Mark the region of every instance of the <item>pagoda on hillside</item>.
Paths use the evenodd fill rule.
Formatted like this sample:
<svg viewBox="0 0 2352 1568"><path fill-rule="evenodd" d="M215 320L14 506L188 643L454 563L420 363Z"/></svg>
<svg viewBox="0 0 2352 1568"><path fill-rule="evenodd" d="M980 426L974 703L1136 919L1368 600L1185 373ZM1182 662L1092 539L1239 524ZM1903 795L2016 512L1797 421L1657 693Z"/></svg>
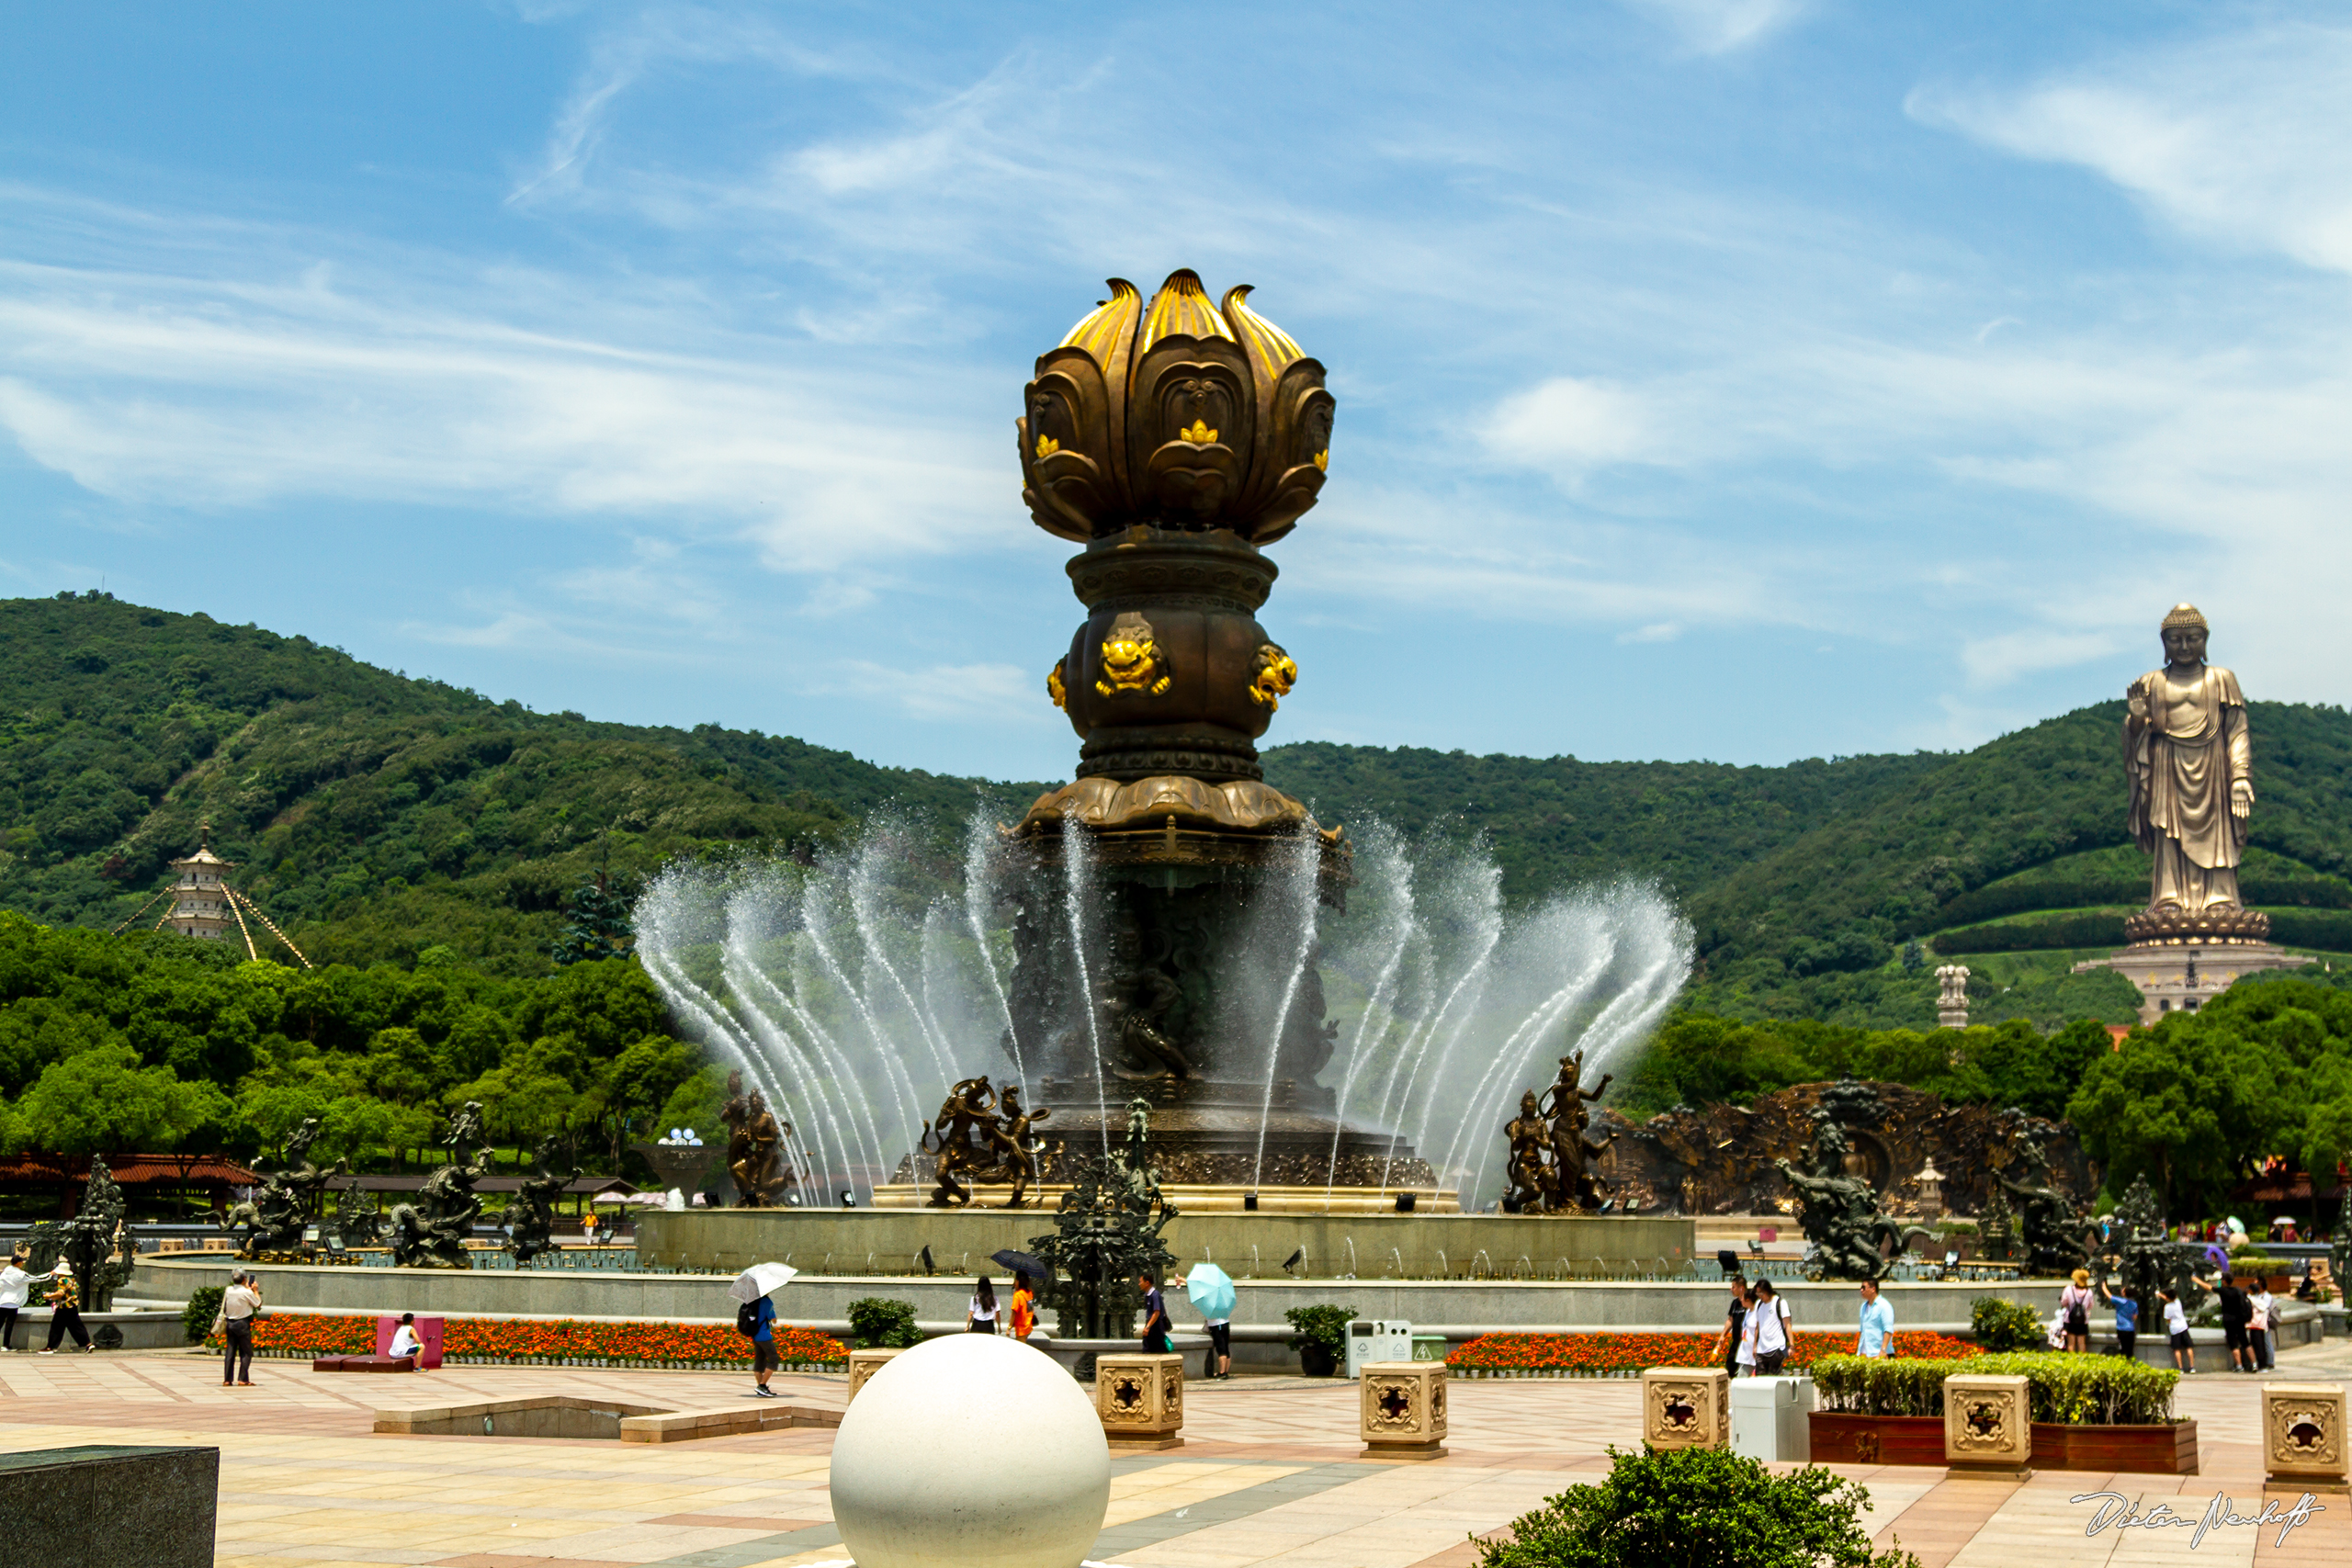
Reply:
<svg viewBox="0 0 2352 1568"><path fill-rule="evenodd" d="M312 967L305 955L246 896L227 883L226 875L235 865L216 855L209 847L209 821L200 826L199 846L193 854L168 862L176 878L114 930L119 932L143 916L158 897L169 900L154 929L170 929L184 936L205 941L227 941L232 925L254 960L260 955L246 918L249 914L305 968Z"/></svg>

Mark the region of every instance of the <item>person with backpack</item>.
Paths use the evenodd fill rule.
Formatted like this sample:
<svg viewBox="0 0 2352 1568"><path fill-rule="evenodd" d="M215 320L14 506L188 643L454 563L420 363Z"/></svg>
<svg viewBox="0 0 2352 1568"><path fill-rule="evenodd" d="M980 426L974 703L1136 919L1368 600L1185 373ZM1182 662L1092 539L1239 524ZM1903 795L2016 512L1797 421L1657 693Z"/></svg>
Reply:
<svg viewBox="0 0 2352 1568"><path fill-rule="evenodd" d="M773 1329L775 1317L775 1304L770 1297L763 1295L739 1307L737 1331L753 1341L755 1382L753 1394L758 1397L777 1397L768 1384L772 1374L781 1364L780 1356L775 1348Z"/></svg>
<svg viewBox="0 0 2352 1568"><path fill-rule="evenodd" d="M2073 1271L2069 1283L2062 1291L2058 1307L2059 1325L2062 1339L2059 1348L2072 1353L2087 1353L2089 1347L2089 1328L2087 1315L2092 1298L2089 1271L2078 1268Z"/></svg>

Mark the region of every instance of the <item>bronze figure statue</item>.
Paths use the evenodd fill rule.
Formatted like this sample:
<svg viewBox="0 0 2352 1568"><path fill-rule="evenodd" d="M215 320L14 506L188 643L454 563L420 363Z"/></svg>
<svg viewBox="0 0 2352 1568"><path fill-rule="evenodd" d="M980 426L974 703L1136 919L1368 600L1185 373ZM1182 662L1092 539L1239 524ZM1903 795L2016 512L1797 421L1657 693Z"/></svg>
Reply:
<svg viewBox="0 0 2352 1568"><path fill-rule="evenodd" d="M415 1204L396 1204L390 1215L390 1240L395 1266L471 1269L470 1254L466 1245L483 1207L474 1190L475 1183L491 1174L492 1149L488 1145L480 1103L469 1101L454 1113L442 1143L451 1150L451 1158L424 1179Z"/></svg>
<svg viewBox="0 0 2352 1568"><path fill-rule="evenodd" d="M2048 1179L2049 1163L2039 1139L2022 1130L2015 1145L2017 1163L2026 1170L2030 1179L2019 1181L1997 1171L1995 1178L2000 1189L2015 1199L2024 1252L2021 1263L2027 1275L2061 1276L2086 1263L2091 1253L2086 1237L2091 1222L2066 1194L2054 1188ZM2041 1179L2030 1179L2038 1170ZM2024 1119L2018 1113L2020 1128Z"/></svg>
<svg viewBox="0 0 2352 1568"><path fill-rule="evenodd" d="M582 1175L575 1165L568 1174L558 1174L551 1165L560 1141L548 1136L540 1140L533 1155L538 1172L522 1182L514 1201L509 1204L505 1215L508 1236L506 1249L514 1255L517 1267L528 1265L537 1256L555 1250L553 1203L564 1189Z"/></svg>
<svg viewBox="0 0 2352 1568"><path fill-rule="evenodd" d="M1506 1124L1504 1131L1509 1144L1507 1176L1510 1185L1501 1203L1507 1213L1541 1213L1549 1201L1550 1183L1545 1156L1550 1145L1551 1129L1538 1112L1538 1093L1531 1089L1523 1091L1518 1115Z"/></svg>
<svg viewBox="0 0 2352 1568"><path fill-rule="evenodd" d="M986 1074L956 1083L922 1138L920 1148L934 1156L935 1185L928 1205L940 1208L967 1206L972 1200L971 1185L985 1182L1010 1182L1013 1188L1005 1208L1022 1208L1028 1187L1038 1178L1037 1154L1043 1145L1031 1129L1052 1113L1049 1109L1024 1110L1020 1085L1007 1085L1001 1092L992 1090Z"/></svg>
<svg viewBox="0 0 2352 1568"><path fill-rule="evenodd" d="M797 1180L784 1160L784 1141L793 1131L769 1110L760 1090L744 1091L741 1070L731 1071L727 1081L727 1099L719 1116L729 1130L728 1165L742 1207L775 1207L785 1190Z"/></svg>
<svg viewBox="0 0 2352 1568"><path fill-rule="evenodd" d="M1894 1257L1903 1253L1912 1234L1935 1239L1930 1232L1905 1225L1882 1212L1875 1190L1866 1179L1844 1173L1849 1143L1842 1126L1827 1111L1817 1107L1813 1112L1815 1138L1810 1170L1802 1170L1784 1156L1774 1162L1801 1202L1800 1223L1809 1245L1806 1267L1809 1277L1860 1280L1881 1279Z"/></svg>
<svg viewBox="0 0 2352 1568"><path fill-rule="evenodd" d="M237 1256L250 1259L291 1259L302 1257L304 1233L316 1210L320 1192L335 1175L348 1173L347 1160L338 1160L332 1169L318 1167L308 1158L308 1151L321 1133L319 1118L305 1118L286 1140L286 1168L263 1171L265 1180L249 1202L239 1204L224 1222L224 1229L245 1228L245 1239Z"/></svg>
<svg viewBox="0 0 2352 1568"><path fill-rule="evenodd" d="M1605 1074L1598 1086L1588 1090L1580 1086L1583 1051L1560 1059L1558 1077L1537 1106L1549 1122L1551 1162L1546 1208L1559 1213L1598 1213L1607 1200L1605 1185L1590 1171L1589 1161L1606 1153L1606 1143L1590 1143L1583 1134L1590 1122L1587 1104L1601 1098L1614 1076Z"/></svg>

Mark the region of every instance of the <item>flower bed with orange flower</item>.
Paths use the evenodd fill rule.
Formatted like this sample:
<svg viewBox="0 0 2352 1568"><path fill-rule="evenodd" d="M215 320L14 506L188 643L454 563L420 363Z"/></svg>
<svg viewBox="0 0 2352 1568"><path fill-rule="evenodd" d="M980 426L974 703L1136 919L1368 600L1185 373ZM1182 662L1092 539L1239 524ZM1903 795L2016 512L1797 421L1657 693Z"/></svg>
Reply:
<svg viewBox="0 0 2352 1568"><path fill-rule="evenodd" d="M452 1318L445 1320L443 1346L444 1361L469 1364L637 1366L730 1370L750 1365L754 1345L729 1325L685 1325L658 1322L598 1322ZM309 1359L327 1355L368 1354L376 1348L375 1316L275 1314L257 1319L254 1327L255 1355ZM839 1370L847 1364L848 1348L830 1335L777 1323L773 1327L775 1348L786 1367L797 1370ZM206 1344L219 1349L221 1337L216 1334Z"/></svg>
<svg viewBox="0 0 2352 1568"><path fill-rule="evenodd" d="M1722 1364L1716 1333L1632 1334L1600 1333L1559 1335L1498 1333L1483 1336L1456 1348L1444 1359L1451 1374L1487 1378L1544 1377L1630 1377L1654 1367L1705 1367ZM1893 1334L1891 1353L1899 1358L1965 1359L1982 1353L1973 1343L1939 1334L1915 1332ZM1792 1372L1805 1368L1818 1356L1853 1353L1853 1333L1798 1332L1783 1366Z"/></svg>

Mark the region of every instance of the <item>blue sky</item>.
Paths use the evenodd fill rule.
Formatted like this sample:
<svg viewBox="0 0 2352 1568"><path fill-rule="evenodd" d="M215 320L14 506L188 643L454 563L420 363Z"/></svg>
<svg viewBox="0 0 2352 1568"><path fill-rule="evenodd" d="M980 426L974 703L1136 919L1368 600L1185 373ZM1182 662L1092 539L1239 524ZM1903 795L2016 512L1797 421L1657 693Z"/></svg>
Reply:
<svg viewBox="0 0 2352 1568"><path fill-rule="evenodd" d="M2343 703L2352 692L2344 587L2352 560L2352 8L1632 1L1527 7L468 6L16 7L0 56L0 593L82 588L321 637L371 661L601 718L754 727L942 772L1066 777L1076 744L1041 687L1077 616L1054 541L1020 507L1012 425L1030 364L1121 275L1148 288L1177 265L1233 285L1329 365L1340 410L1325 499L1273 552L1283 575L1262 618L1303 668L1272 736L1532 754L1742 761L1964 745L2109 694L2154 660L2163 610L2195 596L2253 695Z"/></svg>

